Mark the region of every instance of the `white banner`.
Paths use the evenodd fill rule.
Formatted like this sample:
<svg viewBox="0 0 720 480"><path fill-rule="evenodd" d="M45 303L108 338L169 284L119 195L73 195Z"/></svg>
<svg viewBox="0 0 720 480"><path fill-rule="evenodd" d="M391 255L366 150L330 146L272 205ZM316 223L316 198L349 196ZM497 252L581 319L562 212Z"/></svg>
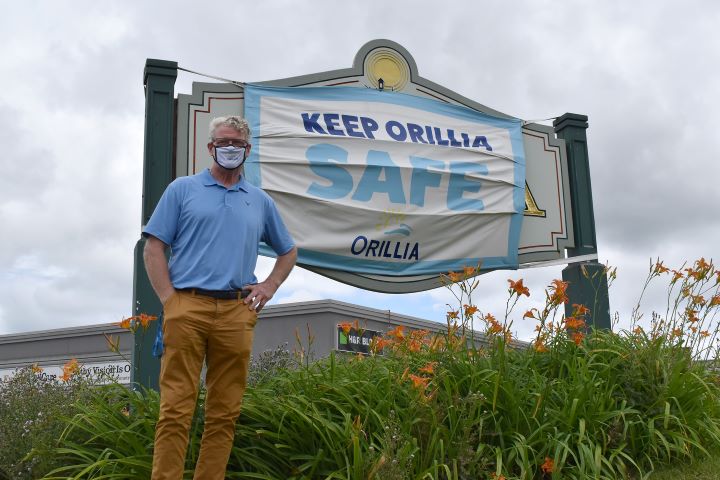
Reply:
<svg viewBox="0 0 720 480"><path fill-rule="evenodd" d="M126 360L117 361L80 363L75 374L81 375L98 384L105 384L114 381L123 384L130 384L131 364ZM63 373L63 365L40 365L36 373L39 376L52 380L61 381ZM0 369L0 380L7 381L14 375L17 370L15 367L11 369Z"/></svg>
<svg viewBox="0 0 720 480"><path fill-rule="evenodd" d="M299 262L307 265L368 274L395 275L437 274L481 263L483 269L516 268L522 215L525 205L525 164L520 120L495 118L464 107L398 93L348 87L273 88L248 85L245 89L245 114L252 130L252 150L245 167L247 179L271 194L299 248Z"/></svg>

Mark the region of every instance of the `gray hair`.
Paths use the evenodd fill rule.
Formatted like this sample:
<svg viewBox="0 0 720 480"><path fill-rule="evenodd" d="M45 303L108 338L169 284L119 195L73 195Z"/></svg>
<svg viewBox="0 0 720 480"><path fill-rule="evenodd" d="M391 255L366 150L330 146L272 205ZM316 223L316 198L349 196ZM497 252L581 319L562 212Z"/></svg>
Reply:
<svg viewBox="0 0 720 480"><path fill-rule="evenodd" d="M220 116L222 117L217 117L211 120L209 128L209 134L210 140L214 140L214 135L215 131L218 127L225 126L232 128L239 132L245 132L249 140L250 136L250 129L246 120L238 116Z"/></svg>

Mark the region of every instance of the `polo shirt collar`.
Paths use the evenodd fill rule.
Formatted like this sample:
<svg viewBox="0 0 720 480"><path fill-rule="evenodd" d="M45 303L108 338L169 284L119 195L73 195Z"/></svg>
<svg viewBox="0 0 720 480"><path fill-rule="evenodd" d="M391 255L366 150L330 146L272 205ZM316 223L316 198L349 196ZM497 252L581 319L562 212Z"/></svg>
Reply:
<svg viewBox="0 0 720 480"><path fill-rule="evenodd" d="M206 169L201 173L201 178L203 185L208 186L218 185L226 188L221 184L214 178L210 172L210 169ZM247 182L242 174L239 181L227 190L235 190L233 191L241 190L247 193Z"/></svg>

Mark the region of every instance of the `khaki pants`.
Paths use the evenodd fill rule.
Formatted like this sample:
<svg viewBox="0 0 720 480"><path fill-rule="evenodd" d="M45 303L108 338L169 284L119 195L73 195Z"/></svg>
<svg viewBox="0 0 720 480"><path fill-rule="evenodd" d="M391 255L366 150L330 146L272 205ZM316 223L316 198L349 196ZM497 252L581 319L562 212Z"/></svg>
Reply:
<svg viewBox="0 0 720 480"><path fill-rule="evenodd" d="M221 480L225 478L225 472L234 437L236 420L239 415L245 387L257 315L241 300L220 300L187 292L178 292L167 300L164 306L163 336L164 352L161 360L160 383L160 414L156 429L152 476L153 480L181 480L183 476L189 430L196 403L200 375L204 358L207 365L206 382L207 392L205 410L205 423L199 456L194 476L195 480Z"/></svg>

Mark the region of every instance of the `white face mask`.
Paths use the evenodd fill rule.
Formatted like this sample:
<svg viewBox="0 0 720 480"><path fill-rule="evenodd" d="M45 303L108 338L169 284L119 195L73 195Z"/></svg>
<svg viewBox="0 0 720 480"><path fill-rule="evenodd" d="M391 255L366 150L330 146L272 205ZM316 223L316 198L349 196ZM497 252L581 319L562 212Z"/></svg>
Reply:
<svg viewBox="0 0 720 480"><path fill-rule="evenodd" d="M246 158L246 148L239 148L232 146L228 146L226 147L215 147L215 161L222 167L229 170L233 170L242 165Z"/></svg>

